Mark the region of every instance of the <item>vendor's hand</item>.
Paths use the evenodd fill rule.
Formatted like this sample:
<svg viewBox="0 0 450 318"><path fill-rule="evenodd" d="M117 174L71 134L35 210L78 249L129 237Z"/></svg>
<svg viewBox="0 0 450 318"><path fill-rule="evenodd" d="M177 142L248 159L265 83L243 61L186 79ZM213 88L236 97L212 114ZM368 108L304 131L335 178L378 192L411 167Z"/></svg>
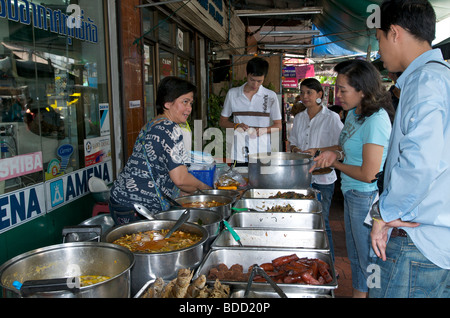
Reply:
<svg viewBox="0 0 450 318"><path fill-rule="evenodd" d="M332 166L337 159L337 154L333 151L325 151L320 154L320 155L313 159L315 163L313 165L309 171L310 173L317 168L324 168Z"/></svg>
<svg viewBox="0 0 450 318"><path fill-rule="evenodd" d="M267 134L269 129L267 128L255 128L256 130L256 134L258 137L263 135Z"/></svg>
<svg viewBox="0 0 450 318"><path fill-rule="evenodd" d="M311 148L303 151L301 152L311 155L313 158L319 148Z"/></svg>
<svg viewBox="0 0 450 318"><path fill-rule="evenodd" d="M258 132L257 128L250 127L249 129L248 127L247 133L250 139L254 139L258 137Z"/></svg>
<svg viewBox="0 0 450 318"><path fill-rule="evenodd" d="M397 219L387 223L380 219L374 219L372 224L371 239L372 247L377 256L384 261L386 260L386 248L388 233L389 229L395 227L416 227L420 225L419 223L415 222L407 222Z"/></svg>
<svg viewBox="0 0 450 318"><path fill-rule="evenodd" d="M250 127L247 125L243 123L239 123L235 128L236 130L240 130L241 132L243 131L247 131Z"/></svg>

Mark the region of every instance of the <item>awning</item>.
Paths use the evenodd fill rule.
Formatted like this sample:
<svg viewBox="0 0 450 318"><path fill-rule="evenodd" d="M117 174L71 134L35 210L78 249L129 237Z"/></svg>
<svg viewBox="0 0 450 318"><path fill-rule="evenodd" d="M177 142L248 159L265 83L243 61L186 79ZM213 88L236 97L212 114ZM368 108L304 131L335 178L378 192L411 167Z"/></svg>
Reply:
<svg viewBox="0 0 450 318"><path fill-rule="evenodd" d="M318 4L323 7L323 14L315 15L312 21L322 33L326 35L330 41L330 45L335 44L347 50L362 53L367 53L369 46L371 51L378 51L378 43L375 37L375 30L367 28L366 20L373 13L368 9L369 5L376 4L380 5L384 0L320 0ZM438 22L446 18L450 17L450 1L446 0L429 0L434 8Z"/></svg>

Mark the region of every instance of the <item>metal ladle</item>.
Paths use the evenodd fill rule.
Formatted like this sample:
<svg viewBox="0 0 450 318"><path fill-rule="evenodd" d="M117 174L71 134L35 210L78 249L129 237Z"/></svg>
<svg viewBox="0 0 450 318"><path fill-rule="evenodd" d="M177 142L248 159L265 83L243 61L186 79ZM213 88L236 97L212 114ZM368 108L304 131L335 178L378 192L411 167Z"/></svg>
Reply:
<svg viewBox="0 0 450 318"><path fill-rule="evenodd" d="M186 209L180 216L174 225L164 237L157 235L154 236L154 240L165 239L163 238L168 238L182 225L190 218L190 209ZM137 212L145 217L150 220L155 220L155 219L152 214L147 208L142 205L135 203L134 205L135 209Z"/></svg>
<svg viewBox="0 0 450 318"><path fill-rule="evenodd" d="M190 209L186 209L180 216L174 225L165 236L164 238L168 238L182 225L189 219L190 215Z"/></svg>
<svg viewBox="0 0 450 318"><path fill-rule="evenodd" d="M152 213L145 207L143 205L136 203L134 203L134 207L136 211L137 212L143 216L150 220L155 220Z"/></svg>

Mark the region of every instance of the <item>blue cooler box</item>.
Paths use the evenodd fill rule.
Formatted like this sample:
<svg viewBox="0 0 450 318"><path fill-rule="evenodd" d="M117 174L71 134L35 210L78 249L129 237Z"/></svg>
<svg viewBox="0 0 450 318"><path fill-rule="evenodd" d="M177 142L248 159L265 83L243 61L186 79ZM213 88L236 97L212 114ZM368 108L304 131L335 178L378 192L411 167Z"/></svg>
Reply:
<svg viewBox="0 0 450 318"><path fill-rule="evenodd" d="M193 170L187 171L190 173L195 177L204 183L210 186L210 187L214 187L214 177L216 168L215 165L210 169L208 170Z"/></svg>

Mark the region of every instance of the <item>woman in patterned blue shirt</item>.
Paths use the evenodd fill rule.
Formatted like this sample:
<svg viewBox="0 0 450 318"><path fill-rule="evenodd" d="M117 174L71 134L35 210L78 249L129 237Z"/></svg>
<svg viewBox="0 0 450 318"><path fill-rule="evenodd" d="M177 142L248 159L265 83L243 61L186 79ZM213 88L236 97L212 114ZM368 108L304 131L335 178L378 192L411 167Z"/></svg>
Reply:
<svg viewBox="0 0 450 318"><path fill-rule="evenodd" d="M189 158L189 154L184 145L182 131L179 124L185 124L192 110L196 88L192 83L174 76L165 77L160 83L157 91L156 104L157 116L146 124L141 130L134 146L132 154L112 187L110 201L111 213L116 224L128 223L140 219L135 215L133 205L137 203L143 205L153 213L157 213L168 209L169 205L163 195L176 198L180 192L191 193L198 189L209 189L210 187L189 173L185 164Z"/></svg>

